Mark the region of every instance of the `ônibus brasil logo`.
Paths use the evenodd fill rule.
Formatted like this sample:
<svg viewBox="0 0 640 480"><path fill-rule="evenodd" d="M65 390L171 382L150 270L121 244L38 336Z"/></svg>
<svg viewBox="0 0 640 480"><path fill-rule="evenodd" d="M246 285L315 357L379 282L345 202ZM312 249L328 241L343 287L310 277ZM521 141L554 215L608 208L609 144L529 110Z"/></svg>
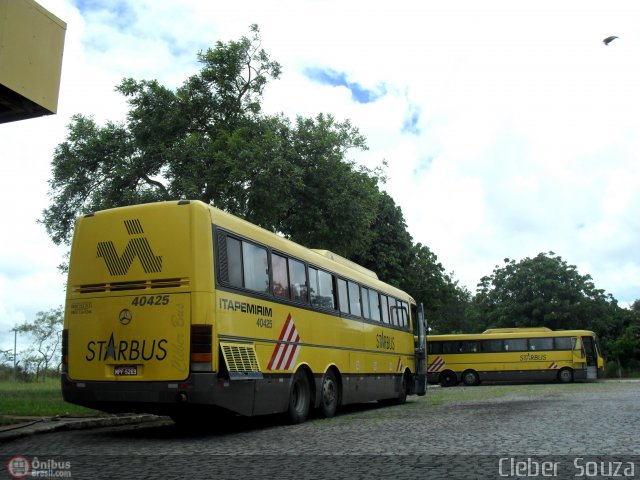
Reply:
<svg viewBox="0 0 640 480"><path fill-rule="evenodd" d="M7 471L11 477L19 479L29 477L62 478L71 478L71 461L62 461L49 458L50 459L43 460L36 457L30 460L22 456L15 456L10 458L7 464Z"/></svg>
<svg viewBox="0 0 640 480"><path fill-rule="evenodd" d="M7 469L12 478L24 478L30 474L31 468L29 460L27 458L20 456L15 456L10 459L7 465Z"/></svg>

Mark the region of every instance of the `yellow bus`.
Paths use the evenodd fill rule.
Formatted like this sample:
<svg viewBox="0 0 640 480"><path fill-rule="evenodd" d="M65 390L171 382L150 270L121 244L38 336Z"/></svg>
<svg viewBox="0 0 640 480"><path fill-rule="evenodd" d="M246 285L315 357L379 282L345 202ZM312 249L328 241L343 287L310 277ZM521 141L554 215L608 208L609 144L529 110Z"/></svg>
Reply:
<svg viewBox="0 0 640 480"><path fill-rule="evenodd" d="M457 385L460 381L469 386L477 385L482 381L545 381L556 380L566 384L576 379L596 379L604 374L604 362L595 332L580 330L553 331L545 327L538 328L515 328L491 329L479 334L428 335L427 339L428 349L428 364L427 375L429 383L439 383L444 387Z"/></svg>
<svg viewBox="0 0 640 480"><path fill-rule="evenodd" d="M309 249L199 201L184 200L116 208L82 216L76 222L70 258L64 322L62 390L65 401L110 412L145 412L169 415L177 421L210 419L214 410L247 416L285 412L294 424L305 420L310 408L317 408L324 417L332 417L339 405L376 400L404 403L407 395L426 393L426 346L423 316L410 295L378 280L375 273L330 252Z"/></svg>

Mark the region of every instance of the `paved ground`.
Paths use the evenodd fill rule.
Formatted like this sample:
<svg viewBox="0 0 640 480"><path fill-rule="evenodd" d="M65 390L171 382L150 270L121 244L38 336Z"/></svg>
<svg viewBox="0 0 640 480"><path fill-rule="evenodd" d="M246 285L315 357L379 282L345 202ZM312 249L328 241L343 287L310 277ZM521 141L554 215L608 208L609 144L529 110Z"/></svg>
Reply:
<svg viewBox="0 0 640 480"><path fill-rule="evenodd" d="M405 406L387 407L369 404L347 409L331 420L316 419L297 426L284 426L278 418L245 419L232 426L194 431L180 429L166 419L145 417L145 423L85 429L77 429L22 436L0 434L0 479L8 472L3 466L17 455L23 456L34 465L69 462L69 468L56 470L57 474L68 470L73 478L350 478L421 478L522 478L527 477L579 478L581 472L585 478L640 478L640 382L608 382L596 384L539 385L495 399L496 394L513 391L509 386L460 387L434 390L428 399L412 397Z"/></svg>

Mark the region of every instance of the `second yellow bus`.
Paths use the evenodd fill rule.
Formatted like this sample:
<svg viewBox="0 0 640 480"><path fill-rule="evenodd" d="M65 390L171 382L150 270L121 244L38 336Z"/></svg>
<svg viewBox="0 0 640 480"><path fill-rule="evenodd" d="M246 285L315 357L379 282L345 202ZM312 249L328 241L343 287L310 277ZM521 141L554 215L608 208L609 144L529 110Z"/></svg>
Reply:
<svg viewBox="0 0 640 480"><path fill-rule="evenodd" d="M604 370L604 362L595 332L584 330L553 331L544 327L538 328L515 328L491 329L479 334L428 335L427 339L428 349L428 363L427 378L429 383L439 383L445 387L453 386L461 382L469 386L477 385L482 381L520 381L557 380L564 383L571 382L575 379L594 379L602 375Z"/></svg>

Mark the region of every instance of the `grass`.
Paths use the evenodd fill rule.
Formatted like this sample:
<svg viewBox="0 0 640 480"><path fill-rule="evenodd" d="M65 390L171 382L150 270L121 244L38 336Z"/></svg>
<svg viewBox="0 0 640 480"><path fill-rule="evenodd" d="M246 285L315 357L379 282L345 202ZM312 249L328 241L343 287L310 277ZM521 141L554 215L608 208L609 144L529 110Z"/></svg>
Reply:
<svg viewBox="0 0 640 480"><path fill-rule="evenodd" d="M30 383L16 383L9 381L0 382L0 424L14 421L9 417L19 416L34 417L52 416L77 415L95 413L97 411L64 402L61 392L59 379L48 379L44 382Z"/></svg>
<svg viewBox="0 0 640 480"><path fill-rule="evenodd" d="M630 384L624 381L609 380L592 383L582 383L560 384L555 383L541 384L495 385L483 385L476 387L429 388L427 395L407 404L404 408L415 409L488 401L501 398L516 399L520 398L553 397L600 391L629 388ZM67 403L63 401L58 379L48 379L44 382L30 383L16 383L5 381L0 381L0 425L15 422L14 417L36 417L99 414L97 411ZM388 409L389 414L400 411L393 409Z"/></svg>

